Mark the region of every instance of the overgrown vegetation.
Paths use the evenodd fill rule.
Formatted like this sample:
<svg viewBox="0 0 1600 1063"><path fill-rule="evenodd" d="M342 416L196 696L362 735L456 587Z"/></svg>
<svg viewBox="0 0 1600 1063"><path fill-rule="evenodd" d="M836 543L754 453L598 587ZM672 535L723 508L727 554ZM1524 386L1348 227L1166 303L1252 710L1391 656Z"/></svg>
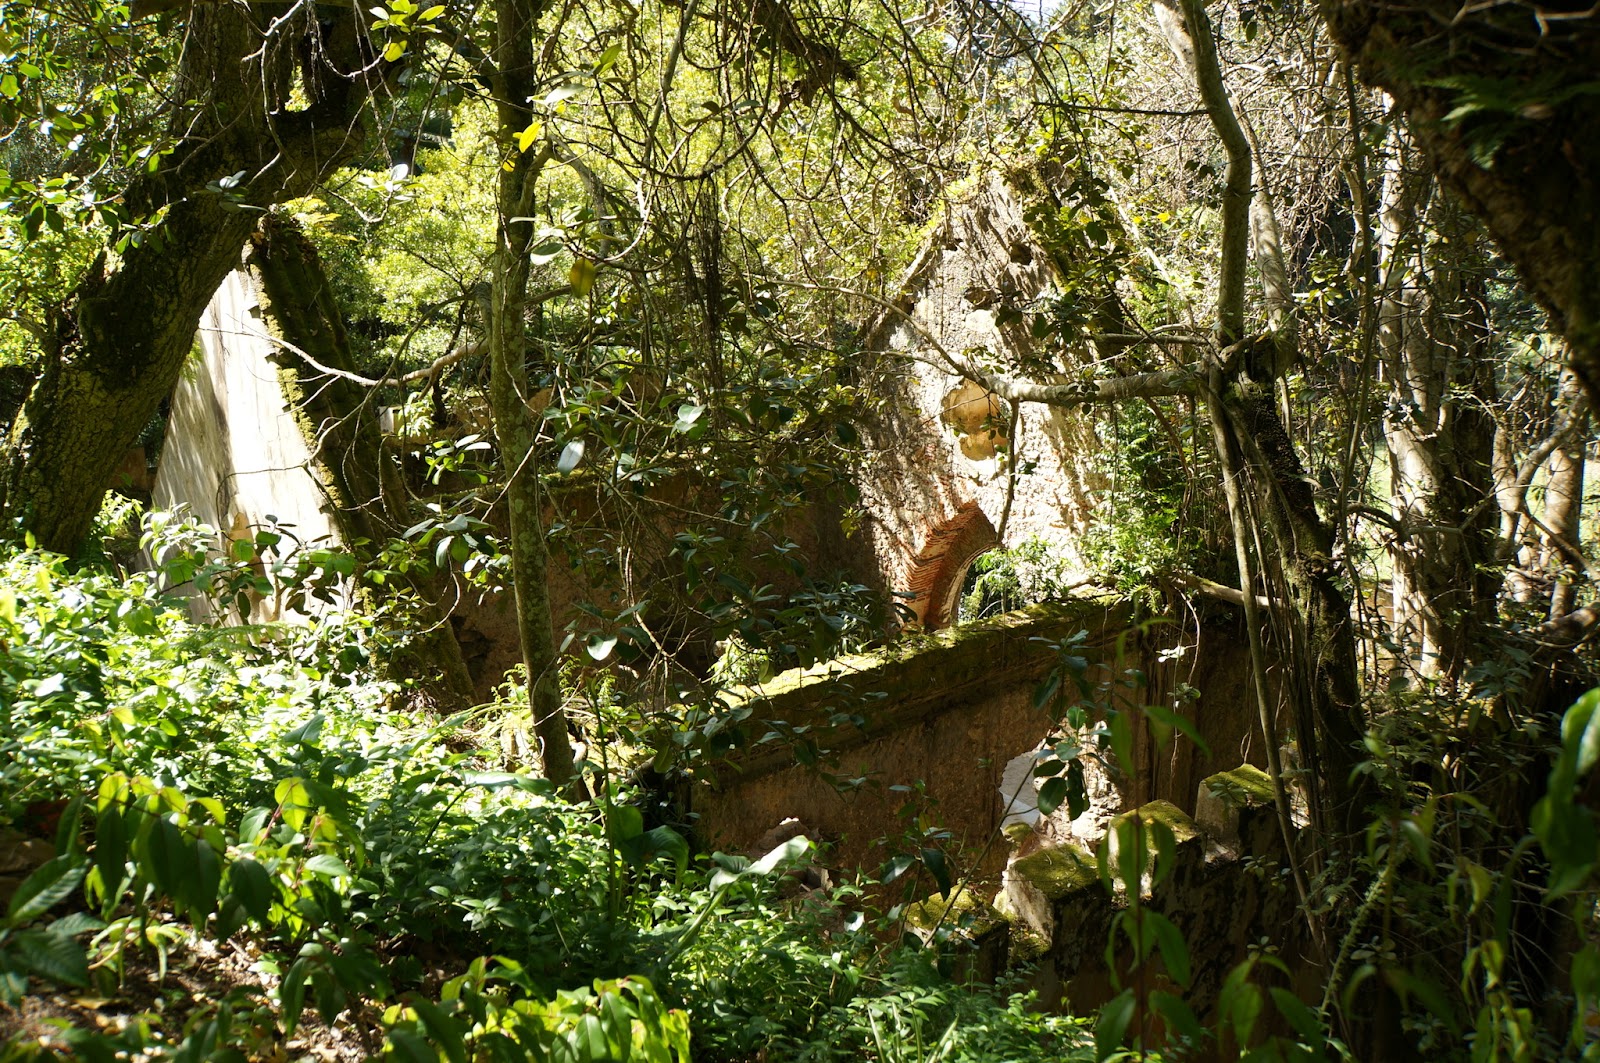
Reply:
<svg viewBox="0 0 1600 1063"><path fill-rule="evenodd" d="M810 848L799 837L758 858L694 855L670 828L644 829L634 792L607 783L595 805L569 806L540 777L498 770L498 750L460 749L461 725L407 714L401 691L365 669L367 625L331 622L261 634L196 626L150 576L120 583L36 552L8 552L0 613L3 665L3 831L13 844L51 847L55 853L14 886L0 940L0 988L11 1011L8 1057L181 1058L338 1048L328 1031L343 1027L371 1052L386 1042L397 1055L588 1060L650 1058L744 1059L781 1051L785 1058L856 1060L886 1044L940 1046L940 1059L1060 1059L1085 1050L1075 1022L1043 1018L985 988L948 984L917 951L881 943L873 910L841 894L793 897L780 873ZM105 1030L88 1019L150 981L149 1008L110 1007ZM220 964L218 946L244 958Z"/></svg>

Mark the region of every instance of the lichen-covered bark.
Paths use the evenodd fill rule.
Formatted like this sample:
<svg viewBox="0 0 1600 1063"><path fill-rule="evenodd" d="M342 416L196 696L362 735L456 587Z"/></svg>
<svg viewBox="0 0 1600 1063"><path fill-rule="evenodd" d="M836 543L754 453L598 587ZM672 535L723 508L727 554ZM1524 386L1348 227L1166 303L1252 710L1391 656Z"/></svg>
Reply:
<svg viewBox="0 0 1600 1063"><path fill-rule="evenodd" d="M1402 5L1366 0L1322 0L1321 8L1333 32L1365 80L1386 90L1406 113L1411 127L1445 184L1477 215L1569 342L1571 363L1593 400L1600 400L1600 221L1600 23L1600 15L1579 5L1460 4L1452 0L1418 0Z"/></svg>
<svg viewBox="0 0 1600 1063"><path fill-rule="evenodd" d="M1395 627L1420 649L1420 671L1454 686L1485 647L1500 582L1495 561L1493 447L1495 386L1487 320L1484 251L1476 226L1438 189L1432 175L1407 166L1409 138L1397 130L1391 135L1378 219L1379 284L1377 342L1389 395L1384 425L1391 470L1392 511L1395 517L1393 602ZM1431 232L1447 239L1426 239Z"/></svg>
<svg viewBox="0 0 1600 1063"><path fill-rule="evenodd" d="M577 800L587 796L581 775L576 771L558 673L559 662L549 598L541 461L536 450L538 424L529 406L527 312L529 307L530 251L534 234L531 218L535 183L546 155L515 151L499 170L497 247L492 282L490 325L490 400L493 425L507 479L505 497L509 514L512 578L523 658L528 671L530 708L546 777ZM497 43L494 85L500 144L512 152L515 138L532 120L525 102L536 97L537 78L532 38L542 6L538 0L496 0Z"/></svg>
<svg viewBox="0 0 1600 1063"><path fill-rule="evenodd" d="M321 22L322 8L286 20L268 37L262 31L273 21L251 4L205 4L192 7L172 100L171 131L178 145L159 172L135 180L123 198L136 216L159 218L138 245L98 259L76 290L51 354L12 433L0 497L7 518L18 518L48 548L71 553L86 536L117 463L178 380L203 308L238 258L261 207L306 193L355 151L360 141L359 115L366 86L339 72L362 68L360 19L347 10ZM314 34L319 43L299 82L309 106L289 108L303 39ZM236 186L224 192L215 182L242 173Z"/></svg>
<svg viewBox="0 0 1600 1063"><path fill-rule="evenodd" d="M293 400L333 504L333 516L345 540L359 556L401 533L417 519L395 455L385 448L371 391L349 379L320 372L289 351L277 359L285 375L297 384ZM264 326L323 366L354 376L356 368L341 312L313 245L291 221L269 214L253 236L247 262L259 280ZM475 689L441 604L449 591L441 576L413 572L407 576L421 628L412 653L396 663L402 672L422 680L439 676L439 695L462 708L471 703Z"/></svg>

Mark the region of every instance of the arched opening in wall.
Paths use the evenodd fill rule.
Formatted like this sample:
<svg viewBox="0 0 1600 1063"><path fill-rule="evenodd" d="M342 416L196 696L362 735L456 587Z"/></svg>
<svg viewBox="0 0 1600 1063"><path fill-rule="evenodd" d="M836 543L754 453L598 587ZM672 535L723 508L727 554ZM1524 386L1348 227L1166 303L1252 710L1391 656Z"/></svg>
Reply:
<svg viewBox="0 0 1600 1063"><path fill-rule="evenodd" d="M946 611L951 626L986 619L1021 608L1027 604L1021 588L1007 570L992 564L1005 556L999 551L990 549L975 556L965 565L960 581L952 581L952 598Z"/></svg>
<svg viewBox="0 0 1600 1063"><path fill-rule="evenodd" d="M952 624L952 605L968 568L976 557L999 546L999 538L991 522L976 502L966 502L949 519L931 529L911 569L907 588L911 595L911 607L926 631L938 630Z"/></svg>

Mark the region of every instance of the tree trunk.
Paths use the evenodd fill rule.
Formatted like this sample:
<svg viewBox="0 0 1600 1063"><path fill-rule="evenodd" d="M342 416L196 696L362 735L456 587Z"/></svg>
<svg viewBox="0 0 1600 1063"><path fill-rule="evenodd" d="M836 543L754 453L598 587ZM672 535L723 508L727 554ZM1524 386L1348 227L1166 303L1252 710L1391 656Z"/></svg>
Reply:
<svg viewBox="0 0 1600 1063"><path fill-rule="evenodd" d="M1591 91L1600 62L1600 15L1558 4L1559 17L1549 17L1537 5L1493 4L1464 7L1453 0L1425 0L1401 6L1368 0L1321 0L1321 8L1334 34L1368 82L1384 87L1400 106L1443 181L1482 222L1569 343L1571 364L1593 401L1600 401L1600 212L1600 97Z"/></svg>
<svg viewBox="0 0 1600 1063"><path fill-rule="evenodd" d="M494 83L501 150L509 154L499 172L497 243L492 283L490 323L490 402L493 425L507 479L505 498L509 514L512 575L522 652L528 675L528 696L545 775L575 801L589 796L575 765L558 673L559 658L549 600L541 464L536 448L539 426L529 405L527 324L535 185L547 154L515 150L515 139L533 120L526 102L536 97L537 73L532 44L540 7L536 0L496 0L497 45Z"/></svg>
<svg viewBox="0 0 1600 1063"><path fill-rule="evenodd" d="M1456 685L1484 647L1487 625L1493 620L1499 583L1494 564L1495 547L1492 407L1495 389L1482 278L1487 268L1470 224L1435 190L1432 175L1403 169L1407 137L1392 133L1379 214L1379 269L1378 346L1389 391L1384 426L1390 461L1392 505L1396 523L1393 588L1395 630L1419 647L1419 673Z"/></svg>
<svg viewBox="0 0 1600 1063"><path fill-rule="evenodd" d="M1277 553L1269 559L1279 566L1292 608L1281 615L1285 648L1291 654L1290 685L1302 762L1313 782L1313 812L1321 825L1348 836L1365 825L1364 793L1352 780L1365 728L1349 601L1338 582L1331 532L1317 511L1310 484L1276 408L1276 382L1293 358L1293 335L1282 288L1287 282L1268 215L1270 204L1262 203L1255 227L1269 285L1278 289L1269 301L1277 329L1245 340L1244 284L1251 224L1253 158L1251 148L1222 76L1210 25L1201 0L1160 0L1155 12L1171 48L1187 67L1228 158L1223 201L1223 233L1217 304L1218 346L1208 402L1217 403L1218 445L1233 451L1248 472L1256 501L1255 512ZM1261 706L1264 730L1271 709ZM1256 594L1259 588L1242 586L1245 596ZM1246 553L1253 543L1237 544Z"/></svg>
<svg viewBox="0 0 1600 1063"><path fill-rule="evenodd" d="M1581 515L1587 446L1587 414L1579 428L1553 451L1550 460L1543 523L1551 535L1545 554L1545 569L1556 574L1550 597L1549 618L1553 620L1571 613L1576 606L1577 582L1572 571L1575 561L1570 552L1581 548Z"/></svg>
<svg viewBox="0 0 1600 1063"><path fill-rule="evenodd" d="M329 70L360 70L362 22L349 11L322 25L320 8L290 19L266 37L259 28L272 21L247 4L199 4L192 6L175 86L171 130L178 146L160 171L134 181L123 198L137 218L167 211L140 240L113 259L102 253L76 288L46 363L13 430L0 498L7 519L19 519L45 548L72 553L87 535L118 462L177 382L204 308L239 256L261 208L306 193L353 154L362 139L358 116L366 97L354 81ZM296 79L299 45L306 34L317 34L316 57ZM299 88L308 105L291 108L292 88ZM228 191L218 180L243 175Z"/></svg>
<svg viewBox="0 0 1600 1063"><path fill-rule="evenodd" d="M318 371L290 351L277 358L332 504L332 514L347 544L364 561L370 561L373 548L401 534L417 517L395 456L384 445L371 391L351 380ZM268 215L253 237L247 263L259 278L264 325L280 338L331 369L354 375L356 369L342 316L314 247L291 221ZM404 580L414 598L413 613L419 627L413 651L395 663L402 675L429 682L448 708L465 708L473 702L474 689L443 602L453 593L440 573L422 575L414 569Z"/></svg>

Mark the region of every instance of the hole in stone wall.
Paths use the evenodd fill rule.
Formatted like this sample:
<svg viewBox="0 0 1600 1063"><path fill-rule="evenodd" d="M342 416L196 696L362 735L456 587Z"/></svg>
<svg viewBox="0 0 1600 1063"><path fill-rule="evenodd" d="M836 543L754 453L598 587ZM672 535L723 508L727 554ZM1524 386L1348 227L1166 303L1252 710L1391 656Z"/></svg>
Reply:
<svg viewBox="0 0 1600 1063"><path fill-rule="evenodd" d="M963 456L971 460L984 460L994 457L997 452L1008 447L1009 411L1001 398L973 381L964 381L946 394L942 402L941 421L958 435Z"/></svg>

